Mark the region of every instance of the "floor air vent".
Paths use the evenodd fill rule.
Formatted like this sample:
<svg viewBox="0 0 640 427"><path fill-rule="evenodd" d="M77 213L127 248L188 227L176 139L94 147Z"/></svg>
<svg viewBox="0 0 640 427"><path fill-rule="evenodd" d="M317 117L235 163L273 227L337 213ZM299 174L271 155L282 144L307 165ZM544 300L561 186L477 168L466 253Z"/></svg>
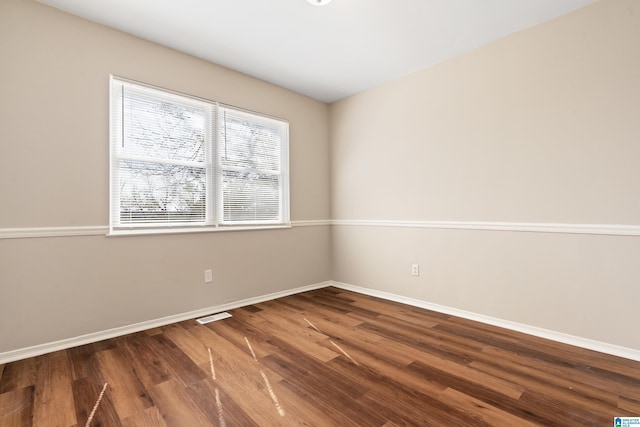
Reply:
<svg viewBox="0 0 640 427"><path fill-rule="evenodd" d="M216 321L232 317L232 315L227 312L223 312L200 318L195 320L200 324L205 324Z"/></svg>

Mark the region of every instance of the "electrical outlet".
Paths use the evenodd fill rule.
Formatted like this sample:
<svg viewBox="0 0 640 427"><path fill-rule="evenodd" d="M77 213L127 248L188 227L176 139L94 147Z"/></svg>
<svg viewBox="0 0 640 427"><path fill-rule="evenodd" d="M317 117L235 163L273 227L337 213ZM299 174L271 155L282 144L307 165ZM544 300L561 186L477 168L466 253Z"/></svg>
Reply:
<svg viewBox="0 0 640 427"><path fill-rule="evenodd" d="M204 282L207 283L211 283L213 280L212 274L212 270L210 269L206 269L208 270L204 270Z"/></svg>
<svg viewBox="0 0 640 427"><path fill-rule="evenodd" d="M420 271L419 264L412 264L411 267L411 272L412 276L418 276L420 275Z"/></svg>

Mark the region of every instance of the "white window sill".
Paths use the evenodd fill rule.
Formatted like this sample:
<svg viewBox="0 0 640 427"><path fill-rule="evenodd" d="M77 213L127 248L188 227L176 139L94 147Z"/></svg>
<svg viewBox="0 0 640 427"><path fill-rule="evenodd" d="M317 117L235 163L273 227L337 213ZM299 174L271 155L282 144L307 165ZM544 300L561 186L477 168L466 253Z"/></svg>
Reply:
<svg viewBox="0 0 640 427"><path fill-rule="evenodd" d="M286 224L252 225L222 226L214 227L180 227L154 228L124 228L112 229L107 233L106 237L134 236L145 235L183 234L216 232L237 231L251 231L262 230L285 229L289 229L293 226L290 223Z"/></svg>

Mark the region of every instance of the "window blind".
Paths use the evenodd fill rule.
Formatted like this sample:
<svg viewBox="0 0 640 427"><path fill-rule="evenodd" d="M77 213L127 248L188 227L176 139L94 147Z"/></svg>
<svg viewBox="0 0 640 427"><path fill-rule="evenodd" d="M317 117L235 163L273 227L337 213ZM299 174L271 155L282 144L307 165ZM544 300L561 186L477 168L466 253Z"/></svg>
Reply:
<svg viewBox="0 0 640 427"><path fill-rule="evenodd" d="M278 223L283 221L282 213L286 210L282 203L287 199L283 182L287 178L282 174L288 161L284 143L287 139L287 127L283 122L227 108L219 108L218 169L222 187L220 192L219 215L223 224L234 223L262 223L269 222Z"/></svg>
<svg viewBox="0 0 640 427"><path fill-rule="evenodd" d="M287 224L289 220L288 191L288 122L213 103L111 77L111 189L110 218L111 230L145 228L192 227L212 227L252 225Z"/></svg>

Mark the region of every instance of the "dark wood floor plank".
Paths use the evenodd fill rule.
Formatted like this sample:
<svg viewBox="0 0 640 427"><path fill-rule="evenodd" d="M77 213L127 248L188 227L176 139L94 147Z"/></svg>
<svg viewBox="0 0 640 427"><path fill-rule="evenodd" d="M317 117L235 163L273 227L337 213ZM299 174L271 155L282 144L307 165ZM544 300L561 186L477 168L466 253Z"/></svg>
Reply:
<svg viewBox="0 0 640 427"><path fill-rule="evenodd" d="M616 406L619 399L617 392L607 391L575 381L570 378L550 374L542 369L537 369L521 365L506 358L498 360L473 362L470 366L493 376L510 381L516 381L528 390L544 393L553 392L564 396L563 398L571 401L575 404L590 408L596 406L603 408Z"/></svg>
<svg viewBox="0 0 640 427"><path fill-rule="evenodd" d="M149 392L167 426L170 427L218 425L211 418L201 411L188 393L184 386L173 379L154 385L150 388Z"/></svg>
<svg viewBox="0 0 640 427"><path fill-rule="evenodd" d="M319 304L339 310L343 310L351 315L358 315L359 318L368 319L374 319L382 313L369 309L360 307L349 303L350 301L340 297L334 296L316 295L318 296L313 297L313 303Z"/></svg>
<svg viewBox="0 0 640 427"><path fill-rule="evenodd" d="M464 337L459 337L455 335L442 333L437 327L447 320L442 320L432 326L428 326L419 323L419 316L414 316L414 322L407 322L405 320L383 314L379 316L374 320L367 323L382 325L389 328L409 331L413 331L420 340L445 347L446 346L453 348L455 352L463 354L468 352L473 353L483 348L486 345ZM429 321L429 324L433 323Z"/></svg>
<svg viewBox="0 0 640 427"><path fill-rule="evenodd" d="M0 394L5 392L12 391L35 385L37 377L36 370L37 372L36 358L29 358L6 364L2 377L0 380Z"/></svg>
<svg viewBox="0 0 640 427"><path fill-rule="evenodd" d="M72 426L77 423L71 376L69 374L71 369L69 359L66 351L58 351L44 356L37 357L37 380L35 388L33 419L33 425Z"/></svg>
<svg viewBox="0 0 640 427"><path fill-rule="evenodd" d="M259 427L259 424L240 407L231 396L228 395L208 379L189 386L189 393L197 406L211 419L215 419L212 424L222 425L223 424L229 427L235 426L248 427ZM220 408L217 403L218 399L220 402Z"/></svg>
<svg viewBox="0 0 640 427"><path fill-rule="evenodd" d="M344 358L340 358L329 362L328 367L343 377L360 386L364 393L355 399L358 404L376 413L379 417L406 425L434 426L446 424L473 425L473 416L469 416L455 407L405 384L390 376L381 373L365 365L354 365Z"/></svg>
<svg viewBox="0 0 640 427"><path fill-rule="evenodd" d="M157 407L153 406L143 411L124 419L122 422L123 427L166 427L167 425Z"/></svg>
<svg viewBox="0 0 640 427"><path fill-rule="evenodd" d="M130 359L133 369L147 391L153 386L169 380L171 377L171 371L168 365L168 361L162 355L153 351L152 341L153 337L140 333L119 338L118 343L124 357Z"/></svg>
<svg viewBox="0 0 640 427"><path fill-rule="evenodd" d="M436 382L446 387L454 389L497 408L530 422L541 423L546 425L550 423L546 413L542 412L538 413L531 405L525 405L518 399L508 396L498 391L490 389L479 383L466 381L465 377L441 370L420 362L414 362L409 366L409 370L422 379Z"/></svg>
<svg viewBox="0 0 640 427"><path fill-rule="evenodd" d="M448 388L441 394L440 398L444 401L453 406L476 418L476 422L490 426L505 426L534 427L539 424L531 422L502 410L495 407L452 388Z"/></svg>
<svg viewBox="0 0 640 427"><path fill-rule="evenodd" d="M257 326L258 329L262 330L263 334L272 336L282 342L287 343L298 348L303 352L319 361L324 362L328 361L338 356L338 352L320 344L320 341L327 339L325 335L313 330L305 328L301 323L296 325L283 319L278 319L272 318L269 320L266 319Z"/></svg>
<svg viewBox="0 0 640 427"><path fill-rule="evenodd" d="M444 385L423 379L418 377L407 369L409 363L405 363L407 356L401 353L402 350L397 348L394 343L381 341L376 345L377 352L373 353L368 351L368 347L362 347L357 344L345 345L352 357L361 364L368 367L410 387L415 390L423 394L434 398L440 395L447 388ZM403 357L402 363L398 363L398 357Z"/></svg>
<svg viewBox="0 0 640 427"><path fill-rule="evenodd" d="M286 297L290 299L294 299L294 304L302 309L296 312L304 315L309 314L314 314L315 316L319 316L325 319L353 326L360 324L362 321L351 317L343 316L347 312L342 310L337 311L330 307L315 303L311 298L297 295ZM279 300L274 301L279 303Z"/></svg>
<svg viewBox="0 0 640 427"><path fill-rule="evenodd" d="M185 328L180 324L174 324L165 328L163 334L168 338L195 364L199 366L209 364L208 348Z"/></svg>
<svg viewBox="0 0 640 427"><path fill-rule="evenodd" d="M379 318L385 317L400 320L408 324L410 324L424 328L431 328L439 323L443 319L429 316L427 311L418 313L414 311L401 307L390 305L385 301L373 300L363 300L361 301L356 301L350 305L375 311L381 314L377 317Z"/></svg>
<svg viewBox="0 0 640 427"><path fill-rule="evenodd" d="M447 320L453 317L451 315L404 304L399 302L389 300L385 300L372 296L362 294L358 294L355 298L353 298L355 304L367 302L381 303L384 308L379 312L384 313L389 313L399 309L402 312L412 313L421 316L425 316L439 323L441 321ZM336 289L335 296L345 296L348 300L353 297L354 293L350 291L333 288L326 288L329 289Z"/></svg>
<svg viewBox="0 0 640 427"><path fill-rule="evenodd" d="M341 305L337 305L330 303L324 302L320 299L316 298L308 293L304 293L306 294L301 294L301 298L307 299L307 303L315 306L326 311L331 312L338 315L345 315L352 311L349 307L344 307Z"/></svg>
<svg viewBox="0 0 640 427"><path fill-rule="evenodd" d="M638 395L633 398L624 396L620 396L617 407L624 410L634 414L640 414L640 395Z"/></svg>
<svg viewBox="0 0 640 427"><path fill-rule="evenodd" d="M575 365L590 366L626 376L636 378L640 375L640 369L635 361L618 357L613 357L596 351L585 349L576 352L576 348L562 343L534 336L522 334L518 332L509 330L495 326L476 322L466 319L452 317L448 323L451 324L463 325L475 335L501 336L504 339L508 339L516 343L525 343L527 348L531 348L540 350L544 353L554 354L560 360L564 359Z"/></svg>
<svg viewBox="0 0 640 427"><path fill-rule="evenodd" d="M434 327L435 329L468 339L489 346L512 352L527 357L528 359L548 362L560 368L574 369L582 363L572 356L572 351L570 346L562 346L558 348L556 343L550 344L549 340L545 340L535 337L526 340L522 340L522 334L493 326L483 324L479 324L476 330L467 320L462 324L454 324L459 321L457 320L446 323L442 323Z"/></svg>
<svg viewBox="0 0 640 427"><path fill-rule="evenodd" d="M96 354L102 377L108 384L109 394L119 418L123 419L131 417L153 406L153 403L146 390L135 373L134 369L125 356L124 357L118 348L113 349L100 352Z"/></svg>
<svg viewBox="0 0 640 427"><path fill-rule="evenodd" d="M215 383L223 394L230 397L243 412L251 415L258 413L264 421L264 425L278 425L281 421L278 413L266 388L262 374L263 369L261 365L254 360L247 345L244 349L231 344L211 329L203 326L202 328L196 328L190 331L197 336L212 350L212 356L216 377ZM275 384L275 377L271 377L271 381ZM266 371L265 375L269 376L270 372ZM286 402L283 403L286 411Z"/></svg>
<svg viewBox="0 0 640 427"><path fill-rule="evenodd" d="M374 345L379 342L386 340L386 338L378 334L359 327L361 323L354 325L333 318L321 317L312 312L295 316L303 327L317 331L329 338L339 341L346 341L354 343L359 342ZM301 318L304 322L300 322Z"/></svg>
<svg viewBox="0 0 640 427"><path fill-rule="evenodd" d="M94 408L100 397L104 384L93 378L83 378L74 381L72 385L78 426L85 426ZM91 422L92 427L104 426L115 427L120 427L122 424L111 400L109 388L107 387L104 394L97 407Z"/></svg>
<svg viewBox="0 0 640 427"><path fill-rule="evenodd" d="M217 334L218 337L223 338L226 342L230 343L242 351L247 352L248 348L246 342L245 337L252 343L254 351L258 359L279 350L268 342L270 336L265 336L264 331L257 327L265 320L260 317L253 317L249 320L240 315L226 320L223 322L218 322L206 326Z"/></svg>
<svg viewBox="0 0 640 427"><path fill-rule="evenodd" d="M483 347L475 343L467 340L453 339L448 336L443 336L440 332L427 328L417 328L412 326L404 329L398 323L375 319L359 325L358 329L365 329L391 340L430 354L435 354L447 359L454 360L461 364L468 364L474 360L474 355Z"/></svg>
<svg viewBox="0 0 640 427"><path fill-rule="evenodd" d="M584 369L582 365L563 361L555 363L545 358L533 358L529 356L488 346L482 352L477 355L477 360L493 363L497 360L511 361L517 366L513 369L520 371L526 370L534 375L537 371L539 378L548 379L548 383L556 383L560 378L571 382L570 388L579 389L593 389L593 393L604 395L611 394L632 395L637 392L640 381L640 371L636 380L625 376L625 381L618 381L618 378L605 372L597 375ZM614 359L619 358L608 356Z"/></svg>
<svg viewBox="0 0 640 427"><path fill-rule="evenodd" d="M71 376L71 380L74 381L91 377L99 376L99 369L96 357L97 352L95 347L91 344L71 348L66 350L70 361Z"/></svg>
<svg viewBox="0 0 640 427"><path fill-rule="evenodd" d="M31 426L34 407L35 385L12 390L0 394L0 426L5 427L22 427Z"/></svg>
<svg viewBox="0 0 640 427"><path fill-rule="evenodd" d="M640 369L630 375L628 374L621 374L610 370L588 365L578 364L576 371L580 371L579 375L582 381L589 383L604 390L617 390L618 393L628 395L632 395L637 389L640 376ZM591 380L594 376L597 380L595 381Z"/></svg>
<svg viewBox="0 0 640 427"><path fill-rule="evenodd" d="M148 343L150 350L157 354L161 354L170 372L171 377L186 386L197 382L209 376L207 372L204 371L197 365L174 343L163 333L158 335L153 335Z"/></svg>
<svg viewBox="0 0 640 427"><path fill-rule="evenodd" d="M423 343L417 333L401 336L391 331L381 327L375 327L377 331L396 343L396 346L401 347L406 354L413 355L414 360L413 364L420 363L445 371L471 382L478 384L482 384L486 387L513 398L518 398L524 389L523 387L511 382L482 373L482 372L466 366L470 359L460 357L459 353L449 350L444 351L436 345Z"/></svg>
<svg viewBox="0 0 640 427"><path fill-rule="evenodd" d="M611 423L615 415L613 412L609 414L586 410L575 405L567 405L565 401L558 400L549 394L526 391L523 395L520 401L525 405L545 413L547 418L551 420L554 425L573 425L599 427ZM625 414L616 414L625 416Z"/></svg>
<svg viewBox="0 0 640 427"><path fill-rule="evenodd" d="M363 426L382 425L385 420L358 406L353 405L354 399L362 395L365 391L353 385L347 388L342 386L347 382L341 378L335 382L337 375L328 371L315 360L303 358L297 359L295 353L271 355L264 359L265 365L286 379L286 385L290 387L293 392L306 396L306 398L320 406L332 419L345 418L349 421L344 425Z"/></svg>
<svg viewBox="0 0 640 427"><path fill-rule="evenodd" d="M478 426L590 426L611 425L614 416L640 416L640 362L598 353L445 314L329 287L231 310L232 317L202 326L191 320L28 359L0 365L0 427L61 425L79 427L85 425L106 381L108 384L90 426L278 426Z"/></svg>

